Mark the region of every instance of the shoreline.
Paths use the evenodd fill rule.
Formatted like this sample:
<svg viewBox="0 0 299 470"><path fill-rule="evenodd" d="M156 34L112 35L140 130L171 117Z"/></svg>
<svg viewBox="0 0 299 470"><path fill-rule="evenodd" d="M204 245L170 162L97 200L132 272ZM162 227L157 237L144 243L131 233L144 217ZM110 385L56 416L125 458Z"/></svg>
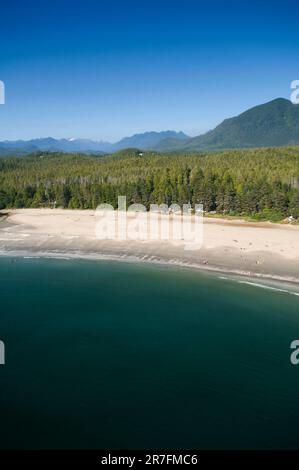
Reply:
<svg viewBox="0 0 299 470"><path fill-rule="evenodd" d="M286 285L298 288L298 293L294 294L299 296L299 280L292 278L258 274L258 273L234 270L221 269L213 266L207 266L193 263L186 263L182 261L172 260L170 261L162 258L152 259L148 259L144 256L140 258L139 257L110 254L70 252L50 252L26 251L16 250L14 251L0 251L0 258L44 259L68 260L99 261L109 261L133 264L146 264L172 268L187 269L196 272L207 273L213 275L226 276L230 280L237 280L242 283L251 283L245 281L260 281L266 283L259 285L272 285L281 286Z"/></svg>
<svg viewBox="0 0 299 470"><path fill-rule="evenodd" d="M246 277L251 279L284 283L299 286L299 226L257 222L251 223L242 219L236 220L204 218L203 231L203 245L199 250L189 251L184 249L184 241L157 241L143 240L131 241L99 240L95 235L96 218L93 211L85 210L41 209L18 209L12 211L5 217L0 219L0 256L88 259L93 260L108 260L156 264L168 266L180 267L208 272Z"/></svg>

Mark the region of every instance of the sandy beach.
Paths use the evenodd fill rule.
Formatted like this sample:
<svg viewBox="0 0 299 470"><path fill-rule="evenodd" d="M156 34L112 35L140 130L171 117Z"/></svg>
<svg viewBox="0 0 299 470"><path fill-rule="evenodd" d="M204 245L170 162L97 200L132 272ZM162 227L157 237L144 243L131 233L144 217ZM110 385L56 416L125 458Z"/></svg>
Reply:
<svg viewBox="0 0 299 470"><path fill-rule="evenodd" d="M41 209L19 209L9 211L7 215L0 219L0 254L5 255L13 254L18 255L82 257L97 259L104 258L172 264L252 276L262 277L299 283L299 225L245 222L244 220L233 220L214 218L204 218L203 231L203 243L201 249L194 251L185 250L185 243L181 240L171 241L131 240L101 240L97 238L95 229L97 221L94 211L84 210Z"/></svg>

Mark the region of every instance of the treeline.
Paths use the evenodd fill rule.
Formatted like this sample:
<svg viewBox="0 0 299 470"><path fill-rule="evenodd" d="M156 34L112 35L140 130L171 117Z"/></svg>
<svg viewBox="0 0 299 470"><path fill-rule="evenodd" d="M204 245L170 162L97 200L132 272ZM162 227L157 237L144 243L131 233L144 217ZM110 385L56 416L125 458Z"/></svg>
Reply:
<svg viewBox="0 0 299 470"><path fill-rule="evenodd" d="M128 205L134 203L142 203L148 208L151 203L162 204L203 203L205 211L234 215L250 215L256 218L278 220L291 215L295 218L299 218L299 147L222 152L217 154L177 155L166 155L147 153L140 155L136 149L131 149L112 156L103 157L56 153L14 158L0 159L0 208L59 207L77 209L94 209L101 203L111 203L116 209L118 195L126 195Z"/></svg>

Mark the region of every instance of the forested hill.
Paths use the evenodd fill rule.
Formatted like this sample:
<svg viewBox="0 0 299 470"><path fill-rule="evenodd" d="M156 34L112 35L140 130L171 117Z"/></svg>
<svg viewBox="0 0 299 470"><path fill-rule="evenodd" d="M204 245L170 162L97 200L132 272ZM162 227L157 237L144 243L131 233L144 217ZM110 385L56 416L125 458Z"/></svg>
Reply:
<svg viewBox="0 0 299 470"><path fill-rule="evenodd" d="M182 150L187 151L211 150L216 151L222 149L245 148L294 145L299 143L299 105L295 105L290 101L282 98L278 98L270 102L254 107L235 117L224 120L222 123L213 130L203 135L188 139L184 141L179 141L173 138L162 141L158 144L157 149L164 151Z"/></svg>
<svg viewBox="0 0 299 470"><path fill-rule="evenodd" d="M0 159L0 208L38 207L95 208L101 202L111 203L116 209L118 195L126 195L128 203L144 203L148 208L151 203L181 204L191 202L192 204L203 203L205 211L216 211L221 214L250 215L257 218L274 220L282 219L289 215L299 218L299 147L222 152L217 154L165 155L146 152L141 157L138 151L133 149L106 157L101 157L71 154L47 154L40 156L34 155L21 158Z"/></svg>

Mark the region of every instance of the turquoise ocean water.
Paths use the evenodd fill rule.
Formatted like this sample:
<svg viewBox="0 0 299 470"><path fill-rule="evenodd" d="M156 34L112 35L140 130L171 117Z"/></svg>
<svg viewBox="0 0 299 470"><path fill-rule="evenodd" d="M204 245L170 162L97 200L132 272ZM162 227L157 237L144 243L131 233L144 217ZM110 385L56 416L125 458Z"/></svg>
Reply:
<svg viewBox="0 0 299 470"><path fill-rule="evenodd" d="M290 364L290 341L299 338L299 296L277 290L265 289L218 276L189 270L119 262L45 259L0 258L0 338L6 345L6 366L0 366L0 448L104 448L117 449L150 448L188 449L239 448L299 448L299 367Z"/></svg>

